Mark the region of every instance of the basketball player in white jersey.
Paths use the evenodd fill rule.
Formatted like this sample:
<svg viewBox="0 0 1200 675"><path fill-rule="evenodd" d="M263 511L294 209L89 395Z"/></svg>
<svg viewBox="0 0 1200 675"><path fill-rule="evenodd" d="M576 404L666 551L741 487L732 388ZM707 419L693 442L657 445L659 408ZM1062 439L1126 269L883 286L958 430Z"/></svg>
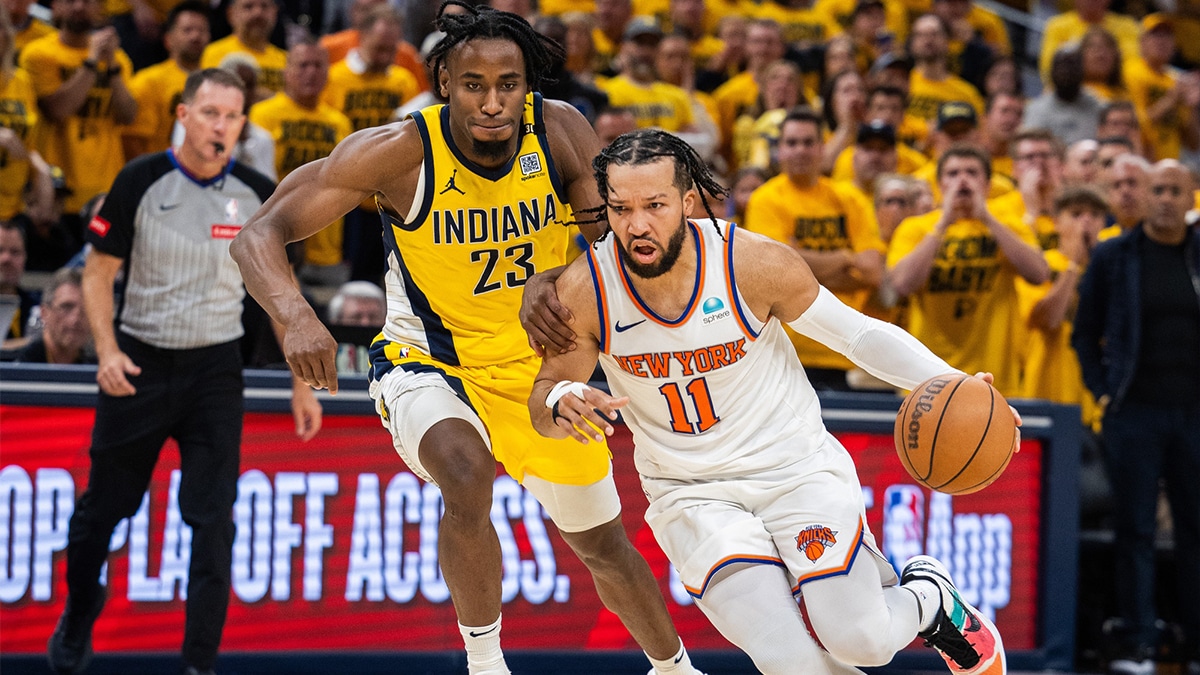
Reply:
<svg viewBox="0 0 1200 675"><path fill-rule="evenodd" d="M615 139L593 163L611 232L567 268L556 282L560 302L573 315L576 350L548 351L528 402L533 424L542 435L589 443L611 433L616 409L621 409L635 439L635 462L650 504L645 518L697 604L726 638L747 652L762 673L844 673L885 664L918 635L941 653L953 673L1000 675L1007 671L1000 634L988 619L960 597L946 569L931 557L912 558L898 580L867 527L861 488L851 456L823 426L817 398L782 327L784 323L842 353L871 374L906 390L931 377L956 371L905 332L846 307L818 283L796 250L714 219L703 194L724 193L692 149L673 135L644 129ZM583 385L598 357L614 395ZM688 221L699 200L711 219Z"/></svg>

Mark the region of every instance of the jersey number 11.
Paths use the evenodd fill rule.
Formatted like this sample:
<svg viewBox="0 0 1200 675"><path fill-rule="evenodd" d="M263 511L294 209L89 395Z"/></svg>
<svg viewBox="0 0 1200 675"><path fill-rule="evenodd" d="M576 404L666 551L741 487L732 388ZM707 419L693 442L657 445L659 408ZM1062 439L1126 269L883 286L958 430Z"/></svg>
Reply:
<svg viewBox="0 0 1200 675"><path fill-rule="evenodd" d="M720 419L715 412L706 379L702 377L690 381L684 389L690 397L698 421L693 422L684 401L679 385L674 382L668 382L659 388L660 393L666 398L671 418L671 427L674 432L693 435L703 433L713 427Z"/></svg>

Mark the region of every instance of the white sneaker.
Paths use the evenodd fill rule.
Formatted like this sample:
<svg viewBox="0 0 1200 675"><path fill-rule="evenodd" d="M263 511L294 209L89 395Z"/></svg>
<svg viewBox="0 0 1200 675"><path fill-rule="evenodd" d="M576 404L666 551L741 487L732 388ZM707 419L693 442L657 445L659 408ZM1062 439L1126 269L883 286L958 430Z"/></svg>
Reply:
<svg viewBox="0 0 1200 675"><path fill-rule="evenodd" d="M1109 664L1108 670L1111 675L1154 675L1155 671L1155 662L1150 659L1121 658L1112 660Z"/></svg>

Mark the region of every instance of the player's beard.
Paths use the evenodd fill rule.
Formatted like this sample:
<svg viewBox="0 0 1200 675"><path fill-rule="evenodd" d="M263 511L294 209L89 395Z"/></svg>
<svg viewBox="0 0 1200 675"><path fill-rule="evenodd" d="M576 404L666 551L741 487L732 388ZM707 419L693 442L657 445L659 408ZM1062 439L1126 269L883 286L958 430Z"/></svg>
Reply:
<svg viewBox="0 0 1200 675"><path fill-rule="evenodd" d="M494 160L498 162L507 159L513 152L509 140L499 141L482 141L472 137L472 148L475 155L485 161Z"/></svg>
<svg viewBox="0 0 1200 675"><path fill-rule="evenodd" d="M682 217L680 225L670 238L658 261L650 264L642 264L633 259L618 237L618 248L620 256L625 266L638 277L649 279L658 277L670 271L680 256L687 229L687 219Z"/></svg>

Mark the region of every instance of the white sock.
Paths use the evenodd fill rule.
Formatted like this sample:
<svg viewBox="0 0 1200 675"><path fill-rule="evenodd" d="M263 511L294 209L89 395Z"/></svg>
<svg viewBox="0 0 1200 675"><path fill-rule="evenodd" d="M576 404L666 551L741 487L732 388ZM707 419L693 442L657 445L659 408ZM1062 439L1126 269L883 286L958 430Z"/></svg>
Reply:
<svg viewBox="0 0 1200 675"><path fill-rule="evenodd" d="M934 582L924 579L913 579L900 587L914 594L917 601L920 614L920 631L923 632L932 628L938 613L942 606L942 596L940 587Z"/></svg>
<svg viewBox="0 0 1200 675"><path fill-rule="evenodd" d="M479 627L469 627L459 623L459 628L464 640L467 656L468 670L471 675L508 675L509 671L505 662L500 644L500 634L501 620L499 616L493 623Z"/></svg>
<svg viewBox="0 0 1200 675"><path fill-rule="evenodd" d="M690 662L690 658L686 650L681 641L680 646L678 651L672 656L664 660L658 660L646 654L653 667L653 673L660 675L685 675L698 672Z"/></svg>

